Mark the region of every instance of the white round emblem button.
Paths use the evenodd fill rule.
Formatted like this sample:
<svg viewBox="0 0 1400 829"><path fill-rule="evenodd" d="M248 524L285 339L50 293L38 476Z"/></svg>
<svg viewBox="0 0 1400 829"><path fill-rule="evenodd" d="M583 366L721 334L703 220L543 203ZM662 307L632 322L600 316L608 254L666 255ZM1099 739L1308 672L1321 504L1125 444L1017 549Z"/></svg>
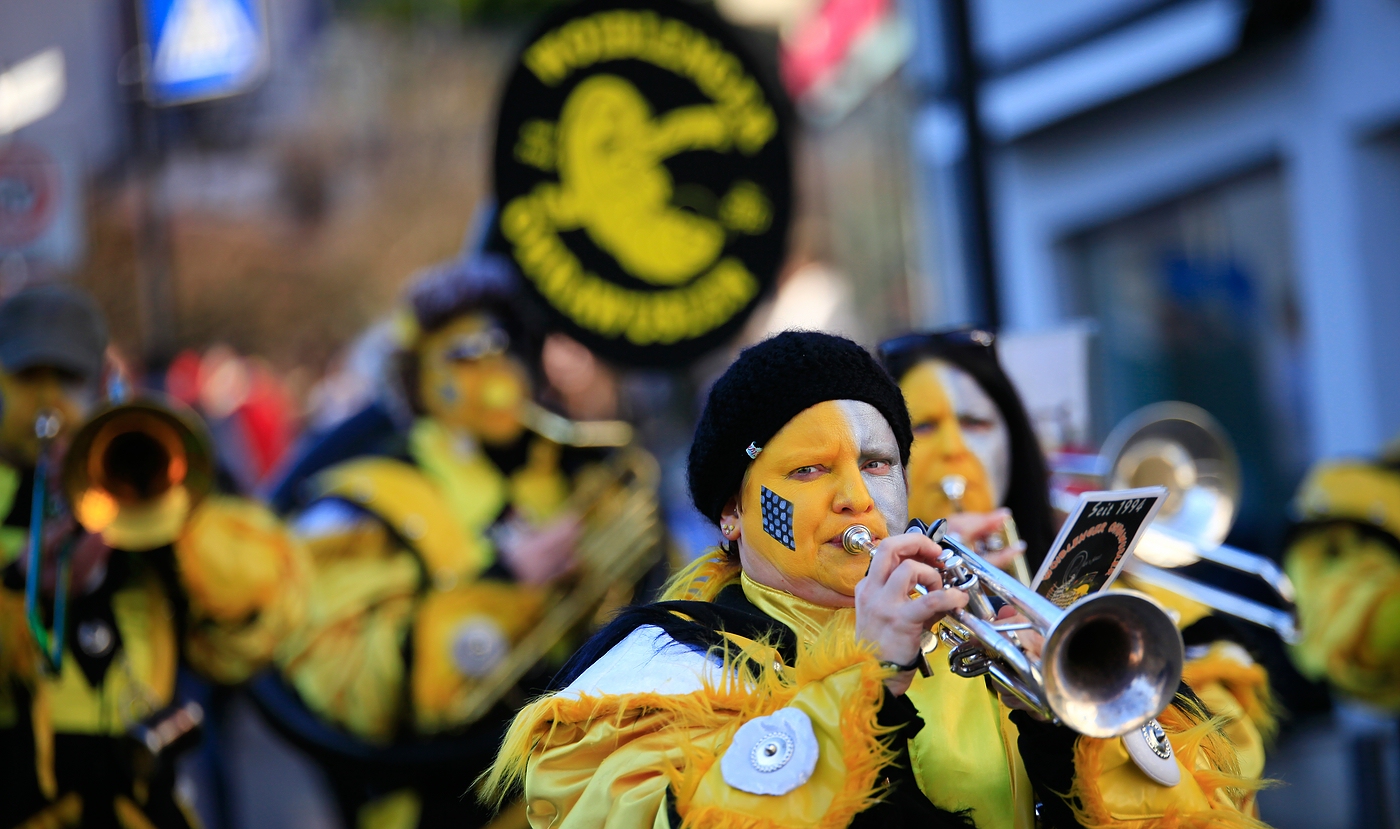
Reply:
<svg viewBox="0 0 1400 829"><path fill-rule="evenodd" d="M763 795L783 795L795 789L809 780L815 769L819 750L810 717L800 709L789 707L745 723L737 731L732 743L721 758L721 773L726 784L742 791Z"/></svg>

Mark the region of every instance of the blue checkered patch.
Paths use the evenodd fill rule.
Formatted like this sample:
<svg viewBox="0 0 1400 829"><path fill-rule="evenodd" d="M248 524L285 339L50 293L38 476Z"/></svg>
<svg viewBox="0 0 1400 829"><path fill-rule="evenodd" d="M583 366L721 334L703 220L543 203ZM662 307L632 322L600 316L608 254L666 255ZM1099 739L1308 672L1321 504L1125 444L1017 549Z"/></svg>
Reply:
<svg viewBox="0 0 1400 829"><path fill-rule="evenodd" d="M794 508L793 503L784 499L766 487L761 487L761 512L763 529L770 535L789 549L795 551L795 544L793 534L793 518Z"/></svg>

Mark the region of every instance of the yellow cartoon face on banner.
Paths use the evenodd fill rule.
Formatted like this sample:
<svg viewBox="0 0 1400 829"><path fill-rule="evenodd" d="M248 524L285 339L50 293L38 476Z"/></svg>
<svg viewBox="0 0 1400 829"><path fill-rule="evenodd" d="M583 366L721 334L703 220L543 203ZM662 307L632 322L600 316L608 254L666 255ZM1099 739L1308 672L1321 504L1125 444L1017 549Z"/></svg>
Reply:
<svg viewBox="0 0 1400 829"><path fill-rule="evenodd" d="M503 444L515 440L522 432L521 411L530 391L525 367L506 352L508 337L489 315L471 314L456 319L425 337L419 347L419 395L428 414L451 430L464 432L488 444Z"/></svg>
<svg viewBox="0 0 1400 829"><path fill-rule="evenodd" d="M907 521L907 486L895 435L884 417L869 403L844 400L819 403L791 419L761 450L745 476L740 495L741 554L761 557L790 582L808 582L825 588L840 596L851 597L869 565L868 557L850 555L841 544L841 534L853 524L864 524L878 540L903 529Z"/></svg>
<svg viewBox="0 0 1400 829"><path fill-rule="evenodd" d="M789 208L790 172L786 137L772 98L723 23L708 10L682 3L618 4L608 0L589 0L558 13L525 47L503 98L496 147L496 190L501 212L491 245L511 255L529 284L570 335L613 362L676 366L694 358L735 331L782 265Z"/></svg>

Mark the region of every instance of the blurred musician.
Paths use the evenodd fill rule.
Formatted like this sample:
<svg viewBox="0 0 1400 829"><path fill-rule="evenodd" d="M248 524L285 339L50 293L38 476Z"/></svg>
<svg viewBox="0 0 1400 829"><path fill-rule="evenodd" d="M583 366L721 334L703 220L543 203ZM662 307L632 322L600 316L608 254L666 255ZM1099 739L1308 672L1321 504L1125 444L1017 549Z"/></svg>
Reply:
<svg viewBox="0 0 1400 829"><path fill-rule="evenodd" d="M984 513L994 523L1007 509L1025 543L1026 575L1036 573L1055 537L1055 520L1049 500L1047 467L1024 405L998 359L994 334L977 328L933 333L914 333L886 341L877 349L882 362L901 385L914 425L915 440L910 459L910 514L916 517L936 516L947 510ZM1230 718L1226 730L1239 751L1240 767L1247 777L1258 780L1263 774L1264 738L1275 728L1266 671L1241 644L1250 641L1233 623L1182 597L1136 584L1125 574L1118 583L1148 593L1178 614L1189 656L1183 676L1214 713ZM991 555L990 560L1014 573L1014 547ZM948 483L950 475L966 482L960 503L951 502Z"/></svg>
<svg viewBox="0 0 1400 829"><path fill-rule="evenodd" d="M744 351L712 388L691 448L688 473L694 505L725 535L726 543L675 577L666 602L628 610L586 644L556 679L556 691L529 704L515 719L484 788L487 797L504 799L520 785L534 827L772 827L776 826L1067 827L1261 826L1239 812L1235 787L1250 788L1228 772L1234 756L1228 741L1182 695L1161 717L1182 755L1163 760L1180 778L1174 787L1156 783L1132 765L1121 740L1091 739L1009 708L979 680L939 681L914 674L926 626L968 600L960 590L941 590L933 543L924 534L902 534L907 512L911 425L898 387L863 349L849 340L813 332L785 332ZM840 536L858 522L882 540L873 557L847 553ZM915 581L931 588L923 598L912 594Z"/></svg>
<svg viewBox="0 0 1400 829"><path fill-rule="evenodd" d="M413 286L399 321L401 386L307 448L273 498L291 511L296 530L312 550L316 572L308 623L279 650L280 675L256 683L255 696L273 722L326 768L347 824L364 827L469 827L485 823L490 815L463 793L490 761L519 689L479 720L468 713L474 693L546 612L552 585L573 570L582 525L572 496L606 457L604 449L568 447L526 429L539 347L509 271L500 260L478 258L431 273Z"/></svg>
<svg viewBox="0 0 1400 829"><path fill-rule="evenodd" d="M101 396L106 325L89 297L63 285L47 285L23 290L0 306L0 512L5 518L0 540L4 563L0 605L0 824L42 827L186 827L195 822L174 791L174 753L192 742L203 715L198 707L175 699L176 672L185 663L217 682L238 682L270 659L274 644L301 620L306 556L267 509L251 502L186 490L179 483L163 494L181 497L121 505L100 534L84 530L65 503L57 472L69 442ZM131 452L108 452L98 460L104 472L122 480L159 467L137 438L124 444ZM27 614L31 537L39 533L41 562L33 586L34 615ZM208 452L191 439L184 449ZM184 457L179 464L208 459Z"/></svg>
<svg viewBox="0 0 1400 829"><path fill-rule="evenodd" d="M1297 517L1284 563L1287 573L1300 588L1297 602L1302 640L1291 652L1301 672L1313 679L1326 679L1338 692L1392 712L1400 712L1400 540L1400 440L1390 442L1376 461L1350 460L1321 462L1313 468L1301 486L1296 501Z"/></svg>

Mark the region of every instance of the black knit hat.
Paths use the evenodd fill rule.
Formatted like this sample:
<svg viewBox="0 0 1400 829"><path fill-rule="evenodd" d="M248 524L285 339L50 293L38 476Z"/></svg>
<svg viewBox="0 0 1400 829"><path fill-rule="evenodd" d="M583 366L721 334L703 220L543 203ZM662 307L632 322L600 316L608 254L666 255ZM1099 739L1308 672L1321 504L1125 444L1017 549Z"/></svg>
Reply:
<svg viewBox="0 0 1400 829"><path fill-rule="evenodd" d="M0 304L0 367L11 374L39 366L66 370L86 382L96 380L101 373L108 339L107 326L96 304L86 293L65 284L49 283L24 289Z"/></svg>
<svg viewBox="0 0 1400 829"><path fill-rule="evenodd" d="M889 423L899 445L901 461L907 464L913 432L900 387L868 352L849 339L817 332L786 331L745 350L712 387L698 424L689 455L688 476L692 500L699 511L718 525L725 503L737 493L751 458L745 451L752 444L762 448L792 417L823 401L845 399L863 401L875 407Z"/></svg>

